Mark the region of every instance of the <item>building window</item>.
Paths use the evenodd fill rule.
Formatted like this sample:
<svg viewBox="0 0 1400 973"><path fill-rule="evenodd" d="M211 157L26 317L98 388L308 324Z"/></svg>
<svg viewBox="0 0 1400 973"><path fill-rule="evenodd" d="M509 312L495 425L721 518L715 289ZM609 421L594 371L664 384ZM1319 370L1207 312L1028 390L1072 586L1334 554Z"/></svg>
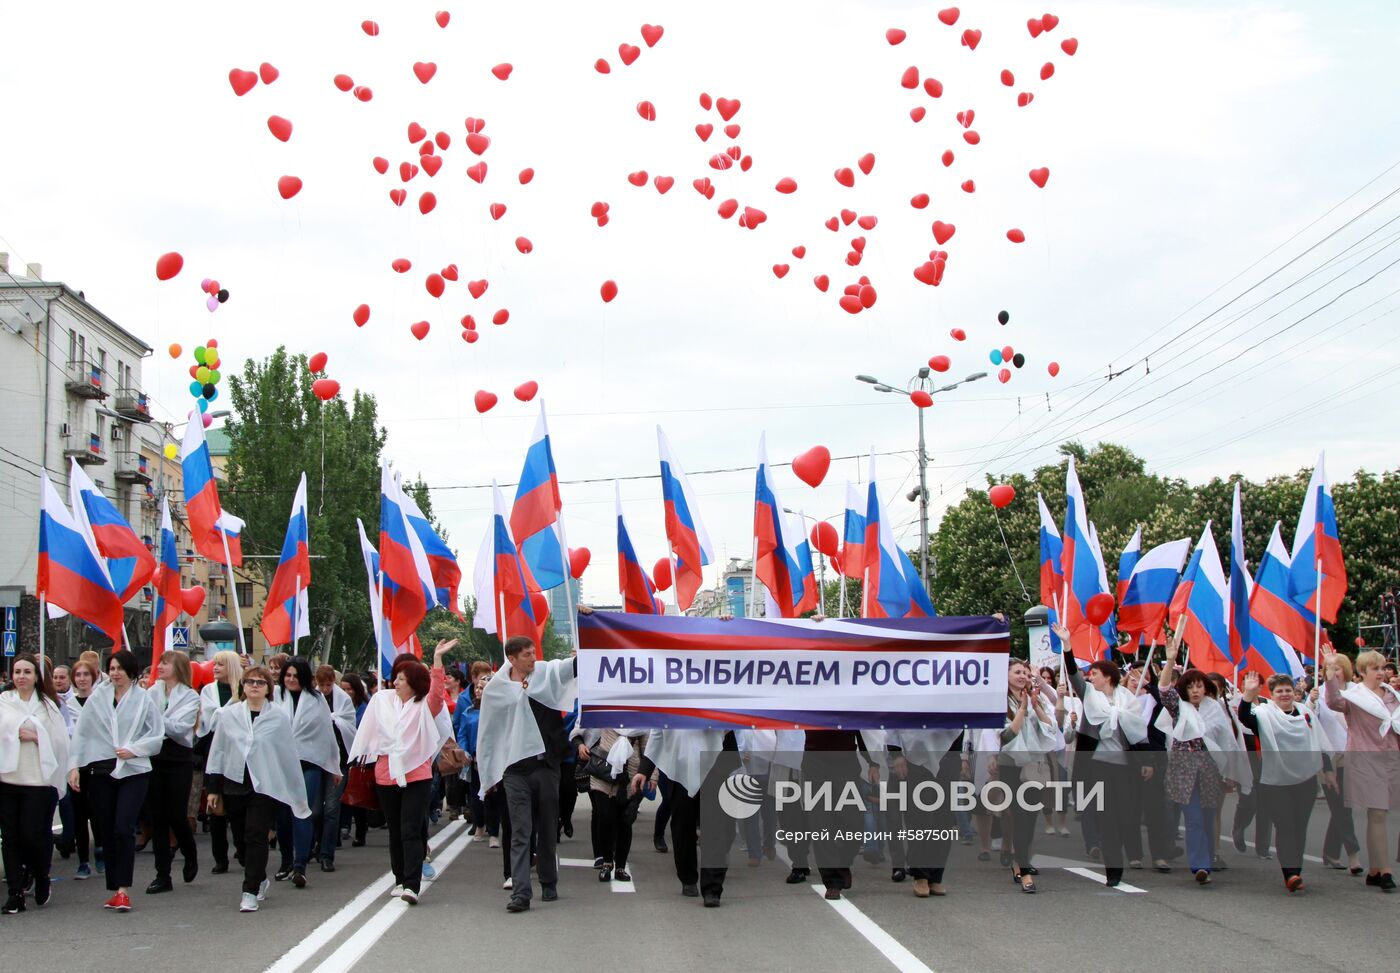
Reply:
<svg viewBox="0 0 1400 973"><path fill-rule="evenodd" d="M105 350L98 349L97 354L97 369L99 377L99 383L105 382L107 375L107 367L106 354Z"/></svg>
<svg viewBox="0 0 1400 973"><path fill-rule="evenodd" d="M70 330L69 335L69 343L68 358L70 362L76 360L78 336L76 330Z"/></svg>
<svg viewBox="0 0 1400 973"><path fill-rule="evenodd" d="M86 364L86 353L85 336L79 334L78 339L78 355L76 361Z"/></svg>
<svg viewBox="0 0 1400 973"><path fill-rule="evenodd" d="M243 608L251 608L253 605L253 584L249 582L238 582L237 587L238 605Z"/></svg>
<svg viewBox="0 0 1400 973"><path fill-rule="evenodd" d="M246 627L242 629L243 637L243 644L251 654L253 643L253 629L250 627Z"/></svg>

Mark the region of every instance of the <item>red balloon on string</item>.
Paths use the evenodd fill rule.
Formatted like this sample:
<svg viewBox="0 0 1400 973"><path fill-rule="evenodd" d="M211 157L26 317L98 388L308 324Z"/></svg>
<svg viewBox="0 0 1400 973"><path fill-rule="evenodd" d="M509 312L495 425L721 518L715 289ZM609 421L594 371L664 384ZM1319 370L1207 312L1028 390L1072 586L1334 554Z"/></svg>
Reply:
<svg viewBox="0 0 1400 973"><path fill-rule="evenodd" d="M1094 626L1099 626L1105 623L1113 613L1115 606L1115 601L1112 595L1101 592L1091 597L1083 609L1086 617Z"/></svg>
<svg viewBox="0 0 1400 973"><path fill-rule="evenodd" d="M474 400L475 407L479 413L485 413L495 406L498 400L497 395L488 391L480 390L475 393Z"/></svg>
<svg viewBox="0 0 1400 973"><path fill-rule="evenodd" d="M214 660L191 663L192 687L197 691L215 681L213 672Z"/></svg>
<svg viewBox="0 0 1400 973"><path fill-rule="evenodd" d="M1015 498L1015 489L1009 484L1000 484L989 488L988 495L990 500L994 507L999 509L1007 507Z"/></svg>
<svg viewBox="0 0 1400 973"><path fill-rule="evenodd" d="M829 557L836 557L839 551L839 536L834 526L826 521L819 521L814 526L810 534L810 539L813 547L821 553Z"/></svg>
<svg viewBox="0 0 1400 973"><path fill-rule="evenodd" d="M571 548L569 552L569 563L571 576L576 579L580 578L590 563L592 552L586 547Z"/></svg>
<svg viewBox="0 0 1400 973"><path fill-rule="evenodd" d="M324 371L328 362L328 355L324 352L317 352L311 356L308 362L308 368L311 373L316 373Z"/></svg>
<svg viewBox="0 0 1400 973"><path fill-rule="evenodd" d="M931 357L928 361L928 365L933 371L940 372L947 372L950 367L950 358L944 354Z"/></svg>
<svg viewBox="0 0 1400 973"><path fill-rule="evenodd" d="M159 257L156 264L156 274L158 279L162 281L171 279L180 273L183 266L183 256L177 252L168 252Z"/></svg>
<svg viewBox="0 0 1400 973"><path fill-rule="evenodd" d="M931 396L927 391L921 389L913 391L910 395L911 402L921 409L929 407L933 404L933 400Z"/></svg>
<svg viewBox="0 0 1400 973"><path fill-rule="evenodd" d="M1058 362L1051 361L1047 366L1047 370L1051 377L1055 377L1059 374L1060 366Z"/></svg>
<svg viewBox="0 0 1400 973"><path fill-rule="evenodd" d="M831 457L829 448L819 445L813 447L796 457L792 463L792 469L797 476L811 487L816 488L822 483L830 467Z"/></svg>
<svg viewBox="0 0 1400 973"><path fill-rule="evenodd" d="M672 573L672 567L669 557L658 559L653 568L653 580L657 591L665 591L670 588L673 580Z"/></svg>
<svg viewBox="0 0 1400 973"><path fill-rule="evenodd" d="M198 614L204 603L207 591L200 584L190 588L181 588L181 605L186 613L192 616Z"/></svg>
<svg viewBox="0 0 1400 973"><path fill-rule="evenodd" d="M313 382L313 392L317 398L323 401L327 401L335 397L338 393L340 389L340 383L334 379L326 378L322 378Z"/></svg>
<svg viewBox="0 0 1400 973"><path fill-rule="evenodd" d="M513 391L514 396L520 401L527 402L531 401L536 395L538 391L538 382L532 380L523 383L515 388Z"/></svg>

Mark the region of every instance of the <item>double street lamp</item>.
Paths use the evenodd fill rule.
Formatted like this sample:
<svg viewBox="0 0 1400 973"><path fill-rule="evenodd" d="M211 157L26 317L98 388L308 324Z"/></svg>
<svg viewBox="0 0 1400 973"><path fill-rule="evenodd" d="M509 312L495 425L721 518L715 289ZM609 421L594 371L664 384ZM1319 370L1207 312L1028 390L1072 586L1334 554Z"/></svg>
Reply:
<svg viewBox="0 0 1400 973"><path fill-rule="evenodd" d="M925 445L924 408L918 408L918 452L919 486L907 495L908 500L918 500L920 521L920 563L922 579L926 592L929 588L928 567L928 547L929 543L928 522L927 455ZM931 368L923 365L902 389L866 374L855 375L855 380L872 385L876 392L908 395L917 390L922 390L932 396L951 391L963 385L986 377L986 372L973 373L961 380L937 387L931 378Z"/></svg>

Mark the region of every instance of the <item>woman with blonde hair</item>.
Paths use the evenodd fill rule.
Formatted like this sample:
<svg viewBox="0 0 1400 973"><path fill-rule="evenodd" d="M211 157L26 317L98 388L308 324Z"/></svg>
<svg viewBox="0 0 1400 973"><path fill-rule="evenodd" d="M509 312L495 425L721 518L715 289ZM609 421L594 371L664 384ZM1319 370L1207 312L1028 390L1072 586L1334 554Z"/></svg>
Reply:
<svg viewBox="0 0 1400 973"><path fill-rule="evenodd" d="M1364 870L1359 857L1360 845L1355 833L1352 810L1346 806L1343 798L1346 776L1346 754L1348 743L1346 721L1342 715L1327 704L1330 680L1339 677L1342 686L1349 686L1353 680L1353 669L1350 657L1336 652L1326 663L1321 687L1313 689L1310 698L1322 729L1333 767L1332 772L1323 774L1323 792L1330 814L1324 838L1322 855L1324 866L1334 869L1349 869L1352 876L1361 876ZM1343 850L1347 856L1346 864L1341 859Z"/></svg>
<svg viewBox="0 0 1400 973"><path fill-rule="evenodd" d="M186 653L168 650L160 657L156 670L157 678L150 692L162 715L165 735L159 752L151 757L152 773L146 801L146 813L150 822L156 875L146 889L148 895L174 890L171 878L172 854L170 839L172 832L184 861L182 876L185 883L193 881L198 871L197 850L187 814L189 795L193 783L195 730L200 710L199 695L192 689L192 669Z"/></svg>
<svg viewBox="0 0 1400 973"><path fill-rule="evenodd" d="M197 738L195 749L201 764L207 768L207 758L221 711L225 706L243 700L241 686L243 675L242 659L237 652L225 650L216 653L212 660L212 672L214 679L200 690L200 713L196 731ZM215 862L211 872L224 875L229 869L229 835L231 827L236 860L241 864L244 856L242 813L235 817L230 816L229 809L226 805L221 814L209 814L209 828L212 852Z"/></svg>
<svg viewBox="0 0 1400 973"><path fill-rule="evenodd" d="M1400 694L1386 682L1385 659L1380 652L1366 651L1356 656L1355 669L1360 681L1344 687L1338 670L1327 682L1327 706L1345 717L1348 744L1346 785L1343 792L1346 807L1366 809L1367 884L1389 893L1397 887L1386 861L1388 854L1386 823L1388 810L1400 806ZM1322 650L1324 666L1329 665L1337 653L1324 643Z"/></svg>

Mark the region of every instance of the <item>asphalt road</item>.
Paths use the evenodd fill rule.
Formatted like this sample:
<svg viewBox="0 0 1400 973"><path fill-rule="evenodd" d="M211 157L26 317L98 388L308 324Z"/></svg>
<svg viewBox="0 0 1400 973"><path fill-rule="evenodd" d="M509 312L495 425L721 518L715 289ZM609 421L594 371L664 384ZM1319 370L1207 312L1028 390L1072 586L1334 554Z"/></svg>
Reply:
<svg viewBox="0 0 1400 973"><path fill-rule="evenodd" d="M106 913L102 878L74 882L75 860L56 860L54 898L48 907L0 918L0 956L7 971L114 968L148 971L250 970L277 973L337 973L348 970L430 971L467 968L548 970L582 965L646 970L650 973L720 969L763 971L966 970L1142 971L1250 967L1355 971L1400 948L1400 893L1386 896L1346 873L1306 862L1307 892L1291 896L1283 890L1277 864L1221 844L1229 867L1207 888L1198 887L1183 867L1168 874L1129 870L1124 880L1133 891L1109 890L1093 878L1102 869L1082 859L1079 837L1036 836L1039 893L1017 892L1006 869L973 860L976 846L956 848L948 876L948 898L914 899L911 882L893 883L888 866L856 861L854 887L841 903L828 903L813 885L786 886L782 859L748 868L742 849L734 849L722 909L708 909L680 894L671 859L652 850L650 810L638 820L630 886L600 883L591 867L587 802L575 812L575 837L561 843L560 901L535 904L526 915L506 914L499 851L467 839L461 822L439 827L432 843L438 876L415 908L388 898L386 832L372 832L367 848L341 848L334 875L312 870L307 890L276 883L258 914L238 913L239 875L210 875L207 841L201 836L202 874L190 885L178 884L173 893L148 897L142 890L154 873L150 852L138 856L133 913ZM1327 809L1319 802L1308 853L1318 855ZM1392 814L1392 842L1400 817Z"/></svg>

